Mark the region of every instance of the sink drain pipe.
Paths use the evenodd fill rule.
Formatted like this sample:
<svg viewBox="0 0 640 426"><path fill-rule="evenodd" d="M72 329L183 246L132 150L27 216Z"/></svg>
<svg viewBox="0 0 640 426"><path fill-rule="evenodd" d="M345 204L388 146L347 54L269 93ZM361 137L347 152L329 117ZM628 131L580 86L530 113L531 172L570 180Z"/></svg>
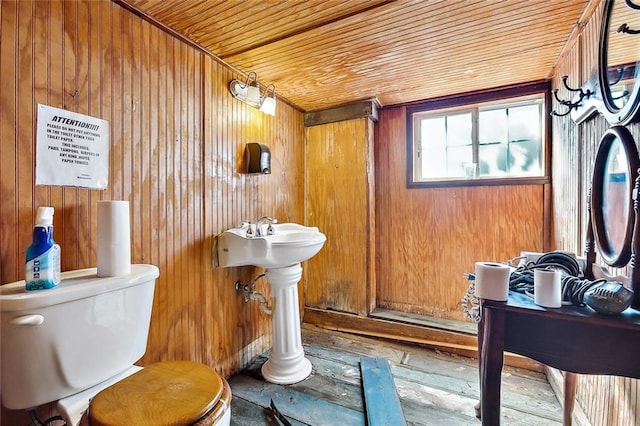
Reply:
<svg viewBox="0 0 640 426"><path fill-rule="evenodd" d="M236 291L242 291L243 293L244 301L247 302L254 300L259 302L260 307L262 311L269 315L272 315L272 310L269 306L265 296L258 292L253 290L256 281L266 275L263 273L254 278L250 283L244 283L238 280L235 284Z"/></svg>

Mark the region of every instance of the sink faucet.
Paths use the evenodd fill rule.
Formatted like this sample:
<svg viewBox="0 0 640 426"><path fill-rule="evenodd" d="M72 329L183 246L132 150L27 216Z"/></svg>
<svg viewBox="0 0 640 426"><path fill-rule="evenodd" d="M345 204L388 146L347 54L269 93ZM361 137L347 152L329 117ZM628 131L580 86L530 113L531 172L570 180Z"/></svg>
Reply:
<svg viewBox="0 0 640 426"><path fill-rule="evenodd" d="M274 227L273 229L272 225L278 222L276 219L269 217L265 216L260 218L256 221L255 229L256 227L256 236L263 236L262 228L263 224L268 223L268 225L266 235L273 235L274 233Z"/></svg>

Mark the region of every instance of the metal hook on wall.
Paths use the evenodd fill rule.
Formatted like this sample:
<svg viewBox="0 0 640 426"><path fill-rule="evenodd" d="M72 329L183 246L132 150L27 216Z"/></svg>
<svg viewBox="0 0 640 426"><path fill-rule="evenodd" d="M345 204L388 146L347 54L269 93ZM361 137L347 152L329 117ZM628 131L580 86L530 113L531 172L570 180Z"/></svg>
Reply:
<svg viewBox="0 0 640 426"><path fill-rule="evenodd" d="M618 33L635 34L640 34L640 30L631 29L628 25L627 23L623 23L617 30ZM625 0L625 3L629 9L636 10L636 11L640 10L640 5L634 3L630 0Z"/></svg>
<svg viewBox="0 0 640 426"><path fill-rule="evenodd" d="M626 5L630 8L636 10L640 10L640 5L638 5L634 3L630 0L625 0Z"/></svg>
<svg viewBox="0 0 640 426"><path fill-rule="evenodd" d="M633 35L638 34L640 34L640 30L635 30L630 28L627 23L623 23L617 30L618 33L624 33Z"/></svg>
<svg viewBox="0 0 640 426"><path fill-rule="evenodd" d="M608 82L609 86L614 86L621 82L625 78L631 78L635 72L635 66L628 68L628 69L623 66L621 66L609 72L609 75L612 75L615 71L615 76L608 78ZM612 96L612 100L618 100L629 96L629 90L624 90L620 95L616 96Z"/></svg>
<svg viewBox="0 0 640 426"><path fill-rule="evenodd" d="M589 98L593 93L590 89L584 90L581 87L577 89L569 87L567 83L568 76L562 76L562 81L564 86L568 91L573 93L577 93L578 99L575 101L570 100L560 99L558 95L558 89L553 89L553 94L557 102L569 108L565 113L559 113L554 110L551 114L559 117L568 115L573 109L576 109L582 105L582 101L586 98Z"/></svg>

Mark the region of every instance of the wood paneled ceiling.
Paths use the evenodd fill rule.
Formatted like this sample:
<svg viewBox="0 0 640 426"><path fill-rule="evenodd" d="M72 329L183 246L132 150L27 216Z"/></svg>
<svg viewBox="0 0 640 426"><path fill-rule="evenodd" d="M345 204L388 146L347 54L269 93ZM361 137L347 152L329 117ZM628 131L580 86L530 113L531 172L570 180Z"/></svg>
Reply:
<svg viewBox="0 0 640 426"><path fill-rule="evenodd" d="M407 103L447 95L549 78L568 41L574 36L601 0L248 0L114 0L131 8L191 40L238 70L238 76L255 70L262 85L275 84L277 95L304 111L315 111L365 99L376 98L382 106Z"/></svg>

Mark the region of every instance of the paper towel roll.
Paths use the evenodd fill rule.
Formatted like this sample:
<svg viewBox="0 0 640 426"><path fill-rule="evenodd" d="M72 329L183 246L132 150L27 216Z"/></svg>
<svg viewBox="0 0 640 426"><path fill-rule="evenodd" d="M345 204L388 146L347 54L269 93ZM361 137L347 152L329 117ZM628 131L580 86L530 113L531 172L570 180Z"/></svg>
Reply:
<svg viewBox="0 0 640 426"><path fill-rule="evenodd" d="M487 262L476 262L475 267L475 293L478 298L499 301L506 301L508 297L509 279L511 270L509 266L503 264Z"/></svg>
<svg viewBox="0 0 640 426"><path fill-rule="evenodd" d="M561 272L557 270L547 269L536 269L534 272L534 303L540 306L551 308L558 308L562 306Z"/></svg>
<svg viewBox="0 0 640 426"><path fill-rule="evenodd" d="M104 277L126 275L130 273L131 269L130 222L129 221L129 201L98 201L97 206L97 276Z"/></svg>

